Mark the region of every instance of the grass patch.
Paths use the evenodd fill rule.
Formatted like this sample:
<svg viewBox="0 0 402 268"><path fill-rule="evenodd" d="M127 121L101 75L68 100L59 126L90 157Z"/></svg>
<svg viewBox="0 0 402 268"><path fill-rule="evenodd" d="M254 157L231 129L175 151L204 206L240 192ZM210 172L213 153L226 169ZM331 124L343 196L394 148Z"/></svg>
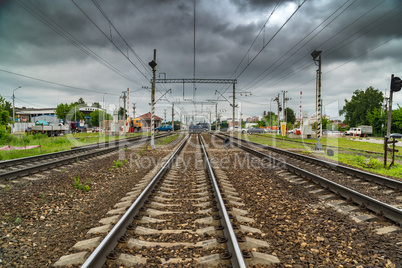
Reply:
<svg viewBox="0 0 402 268"><path fill-rule="evenodd" d="M48 137L44 134L29 135L25 134L16 135L8 133L2 128L0 128L0 144L12 146L22 147L32 145L41 145L38 148L23 150L0 151L0 161L33 156L61 151L69 150L73 147L82 145L95 144L101 142L106 142L118 139L122 139L130 137L135 137L143 135L148 135L148 133L130 133L126 136L107 136L101 133L76 133L55 137Z"/></svg>
<svg viewBox="0 0 402 268"><path fill-rule="evenodd" d="M180 136L177 134L173 134L175 135L172 135L165 137L160 138L156 140L155 141L156 145L157 145L161 146L166 145L173 141L174 140Z"/></svg>
<svg viewBox="0 0 402 268"><path fill-rule="evenodd" d="M80 180L80 175L76 176L78 177L73 177L74 183L73 181L73 185L75 189L79 189L85 192L88 192L90 189L91 188L87 185L82 184Z"/></svg>
<svg viewBox="0 0 402 268"><path fill-rule="evenodd" d="M383 161L372 157L367 158L363 156L359 156L348 154L335 154L333 157L325 156L327 158L355 167L374 173L377 173L386 176L390 176L395 177L402 178L402 165L395 163L394 167L388 168L384 168Z"/></svg>
<svg viewBox="0 0 402 268"><path fill-rule="evenodd" d="M118 160L114 161L114 163L112 167L113 168L120 168L129 161L126 159L125 159L122 161Z"/></svg>
<svg viewBox="0 0 402 268"><path fill-rule="evenodd" d="M376 173L387 176L402 178L402 165L397 163L391 168L384 168L383 159L383 145L361 141L356 141L349 138L340 138L330 137L321 139L320 142L324 145L329 145L338 147L342 151L349 151L353 153L335 153L334 156L330 157L326 154L322 154L323 157L358 168L374 173ZM304 154L313 155L315 151L309 151L306 147L314 148L316 141L315 139L304 140L298 139L290 139L286 137L278 139L274 139L269 135L265 136L261 135L245 135L243 136L251 141L283 149L302 149L301 153ZM359 154L352 150L361 150L375 152L379 153L377 158L371 156L367 157ZM395 154L396 157L401 155L401 149L400 152ZM294 140L305 142L303 143L295 143Z"/></svg>

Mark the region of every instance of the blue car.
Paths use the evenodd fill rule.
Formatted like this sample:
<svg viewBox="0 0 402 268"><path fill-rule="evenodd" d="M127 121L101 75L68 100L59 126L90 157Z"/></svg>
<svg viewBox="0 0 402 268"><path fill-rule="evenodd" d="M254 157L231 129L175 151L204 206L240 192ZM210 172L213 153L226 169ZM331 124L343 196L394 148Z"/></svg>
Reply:
<svg viewBox="0 0 402 268"><path fill-rule="evenodd" d="M173 131L172 127L169 125L162 125L162 126L155 128L155 132L157 132L157 133L161 131L165 131L169 132Z"/></svg>

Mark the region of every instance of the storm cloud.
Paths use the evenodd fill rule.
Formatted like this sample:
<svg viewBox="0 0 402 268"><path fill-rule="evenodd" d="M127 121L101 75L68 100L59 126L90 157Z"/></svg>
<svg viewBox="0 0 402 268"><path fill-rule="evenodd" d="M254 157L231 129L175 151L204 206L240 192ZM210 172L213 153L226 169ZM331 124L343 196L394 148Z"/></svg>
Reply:
<svg viewBox="0 0 402 268"><path fill-rule="evenodd" d="M390 75L402 76L401 52L402 44L402 18L400 14L402 3L396 0L318 1L306 1L298 0L280 1L252 0L196 1L195 42L194 48L194 1L180 0L159 1L155 0L86 1L60 1L42 0L32 1L0 1L0 94L10 102L13 88L23 86L16 93L16 106L37 107L56 107L59 103L73 102L82 96L86 102L101 102L105 99L107 105L119 105L121 92L130 87L130 103L137 103L136 115L149 112L150 92L142 86L150 87L151 70L147 63L153 59L153 49L157 50L157 78L193 78L195 50L195 78L237 79L236 94L243 116L260 116L271 107L274 112L277 108L271 100L282 91L287 91L288 106L298 113L300 91L303 91L303 109L311 114L315 109L315 76L317 67L310 54L314 50L322 50L322 95L324 104L343 106L345 98L349 99L354 91L372 86L384 92L389 90ZM218 98L218 108L224 116L231 117L231 106L225 99L232 101L232 86L215 84L157 84L157 99L171 87L172 91L156 105L157 113L161 118L166 108L170 114L172 102L176 103L175 108L188 114L209 116L208 108L214 113L216 107L206 104L185 103L183 99L203 102ZM395 105L402 103L402 97L396 93L394 97ZM239 92L250 92L247 97ZM338 117L334 112L332 118Z"/></svg>

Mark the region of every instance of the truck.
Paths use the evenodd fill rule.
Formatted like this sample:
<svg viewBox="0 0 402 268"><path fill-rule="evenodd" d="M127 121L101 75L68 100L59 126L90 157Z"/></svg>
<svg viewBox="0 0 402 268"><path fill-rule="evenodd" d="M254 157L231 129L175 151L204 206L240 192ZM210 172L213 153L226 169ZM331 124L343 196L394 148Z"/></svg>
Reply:
<svg viewBox="0 0 402 268"><path fill-rule="evenodd" d="M128 128L127 132L131 132L129 133L136 132L140 132L142 130L143 126L140 118L134 118L128 117L126 122L126 126L128 126Z"/></svg>
<svg viewBox="0 0 402 268"><path fill-rule="evenodd" d="M60 123L57 125L46 125L43 123L38 124L38 123L30 129L33 134L41 133L43 134L47 134L48 137L54 136L58 136L61 134L63 134L68 133L69 129L69 128Z"/></svg>
<svg viewBox="0 0 402 268"><path fill-rule="evenodd" d="M345 136L357 136L361 137L364 136L368 136L372 134L372 126L362 125L357 127L349 129L349 130L344 132Z"/></svg>
<svg viewBox="0 0 402 268"><path fill-rule="evenodd" d="M72 121L70 122L69 123L69 127L72 133L73 132L87 132L87 130L84 123L81 122L81 123L77 121Z"/></svg>

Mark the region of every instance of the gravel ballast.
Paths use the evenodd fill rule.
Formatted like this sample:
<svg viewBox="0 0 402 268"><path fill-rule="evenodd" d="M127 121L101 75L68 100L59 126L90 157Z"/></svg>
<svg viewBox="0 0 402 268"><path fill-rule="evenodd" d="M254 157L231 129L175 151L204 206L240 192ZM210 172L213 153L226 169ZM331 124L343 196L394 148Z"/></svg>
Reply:
<svg viewBox="0 0 402 268"><path fill-rule="evenodd" d="M1 221L1 228L0 267L42 267L51 266L62 256L68 254L71 248L77 241L82 240L90 228L97 225L99 220L105 217L107 212L153 167L155 162L170 151L170 147L166 146L153 150L148 150L143 145L134 149L126 150L66 166L37 175L32 175L28 178L39 178L36 180L20 179L10 182L0 189L0 201L2 205L0 209ZM74 188L74 178L79 180L83 186L89 185L89 192ZM115 166L120 157L124 165L120 167ZM126 164L122 159L127 159Z"/></svg>

